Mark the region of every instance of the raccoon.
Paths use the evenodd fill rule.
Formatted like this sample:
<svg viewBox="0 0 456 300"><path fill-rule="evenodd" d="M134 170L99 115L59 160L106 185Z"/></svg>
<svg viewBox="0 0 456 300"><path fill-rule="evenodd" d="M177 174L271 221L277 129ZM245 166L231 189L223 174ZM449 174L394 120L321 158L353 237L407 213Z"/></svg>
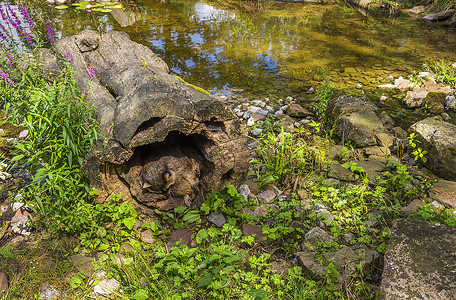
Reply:
<svg viewBox="0 0 456 300"><path fill-rule="evenodd" d="M141 172L141 178L143 193L160 194L166 195L169 198L182 198L187 206L191 206L192 200L199 194L199 188L201 172L200 168L201 160L201 155L197 150L190 147L184 149L183 145L168 145L154 150L153 154L146 155Z"/></svg>

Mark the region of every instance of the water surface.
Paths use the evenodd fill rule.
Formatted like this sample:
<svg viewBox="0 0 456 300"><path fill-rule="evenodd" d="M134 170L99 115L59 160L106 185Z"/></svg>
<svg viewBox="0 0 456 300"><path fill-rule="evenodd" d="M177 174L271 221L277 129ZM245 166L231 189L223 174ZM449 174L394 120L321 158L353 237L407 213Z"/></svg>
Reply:
<svg viewBox="0 0 456 300"><path fill-rule="evenodd" d="M44 17L49 18L59 36L74 34L84 29L123 31L129 33L132 39L147 46L168 63L171 71L188 81L209 90L240 90L257 95L297 96L321 79L321 70L325 70L333 84L339 88L352 88L359 84L366 86L375 86L386 81L388 75L399 76L408 74L414 70L420 70L424 62L444 58L456 61L456 38L453 32L413 20L406 14L398 18L375 18L364 15L351 8L344 8L333 4L317 5L277 3L268 5L265 13L254 15L240 11L218 8L217 4L195 0L143 0L145 1L123 2L124 8L110 13L89 12L75 9L58 10L50 6L44 8Z"/></svg>

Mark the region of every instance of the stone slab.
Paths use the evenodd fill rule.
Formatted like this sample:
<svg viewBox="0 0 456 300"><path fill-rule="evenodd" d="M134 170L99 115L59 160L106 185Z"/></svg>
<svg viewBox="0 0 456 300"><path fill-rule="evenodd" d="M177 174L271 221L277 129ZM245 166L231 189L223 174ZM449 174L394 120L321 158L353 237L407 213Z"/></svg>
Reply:
<svg viewBox="0 0 456 300"><path fill-rule="evenodd" d="M391 237L385 253L383 274L380 289L380 299L390 300L405 299L447 300L456 299L456 228L449 226L408 219L398 219L393 224L391 231Z"/></svg>

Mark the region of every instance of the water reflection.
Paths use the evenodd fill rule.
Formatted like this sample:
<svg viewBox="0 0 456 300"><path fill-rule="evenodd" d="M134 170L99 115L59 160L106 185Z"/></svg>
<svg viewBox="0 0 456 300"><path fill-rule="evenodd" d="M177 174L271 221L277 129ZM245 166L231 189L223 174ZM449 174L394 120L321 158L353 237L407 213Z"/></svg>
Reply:
<svg viewBox="0 0 456 300"><path fill-rule="evenodd" d="M424 61L443 58L456 59L455 49L456 39L453 33L409 20L405 14L400 18L373 19L349 9L342 9L333 5L273 4L264 15L256 16L225 10L198 0L145 0L131 3L123 2L123 10L110 13L89 12L71 9L60 11L50 7L44 9L44 17L51 21L58 35L70 35L85 29L126 31L132 39L147 46L168 63L170 70L188 81L208 89L242 89L256 94L267 93L298 94L319 79L319 69L326 69L332 81L340 87L375 84L382 82L387 75L398 76L419 68Z"/></svg>

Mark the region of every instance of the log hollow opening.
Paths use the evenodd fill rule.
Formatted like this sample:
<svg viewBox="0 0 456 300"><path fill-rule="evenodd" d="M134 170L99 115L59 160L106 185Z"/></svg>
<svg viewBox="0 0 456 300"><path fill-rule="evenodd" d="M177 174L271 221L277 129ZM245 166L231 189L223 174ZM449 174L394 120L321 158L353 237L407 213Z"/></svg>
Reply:
<svg viewBox="0 0 456 300"><path fill-rule="evenodd" d="M126 167L120 175L128 184L133 197L139 202L148 206L157 207L161 207L161 203L169 202L175 204L179 202L183 205L192 206L201 204L203 197L203 191L207 190L212 180L214 167L213 163L206 159L201 149L208 146L208 142L213 143L206 138L197 134L187 136L178 132L174 131L168 134L164 141L142 146L135 148L131 159L126 163Z"/></svg>

